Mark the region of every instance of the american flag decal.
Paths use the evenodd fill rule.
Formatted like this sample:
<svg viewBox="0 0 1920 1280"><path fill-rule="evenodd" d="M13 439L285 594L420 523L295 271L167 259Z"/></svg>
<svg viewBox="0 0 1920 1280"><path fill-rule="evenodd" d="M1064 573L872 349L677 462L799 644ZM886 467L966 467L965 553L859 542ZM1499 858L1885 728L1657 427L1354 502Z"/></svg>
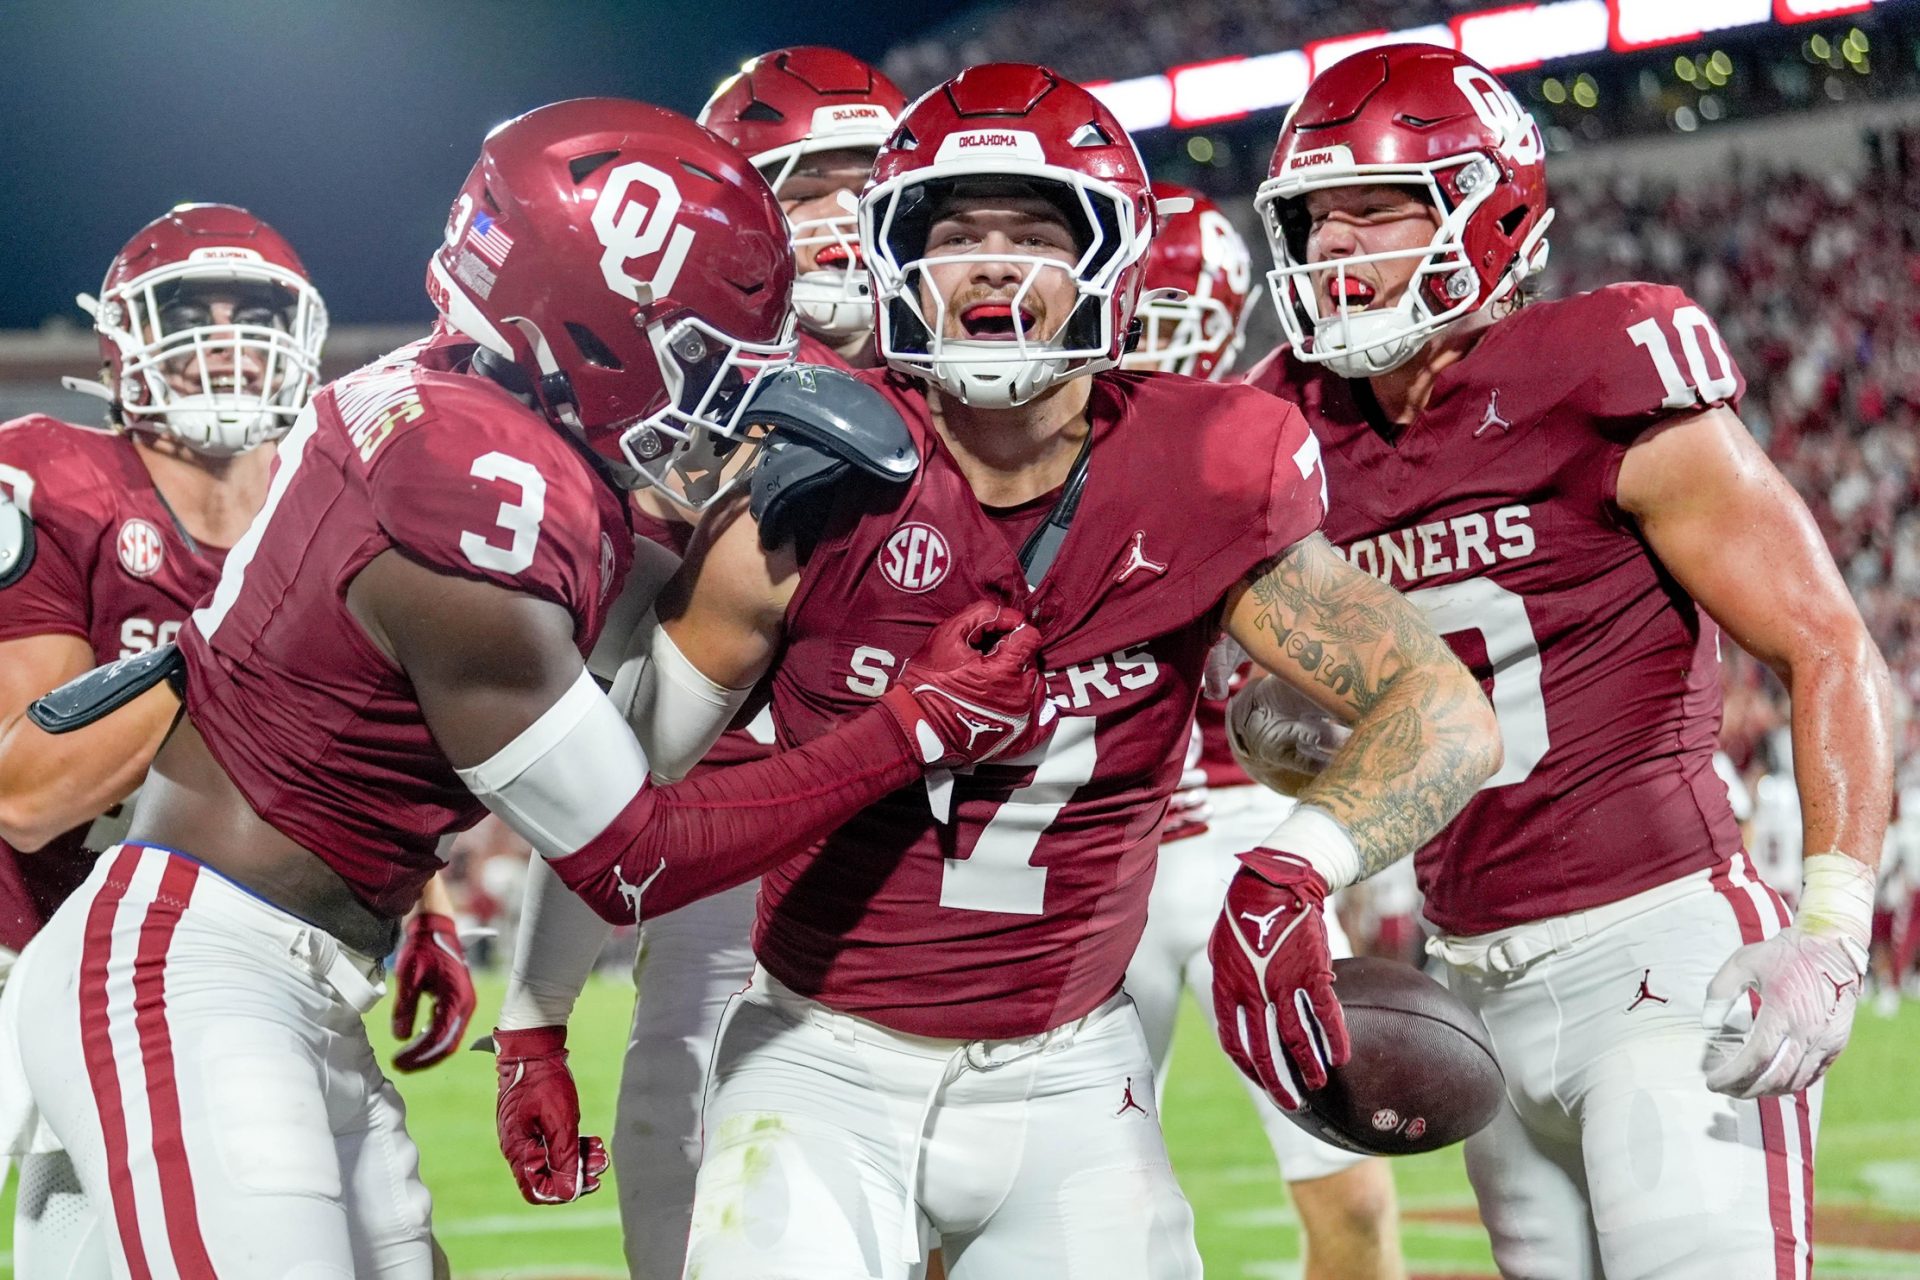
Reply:
<svg viewBox="0 0 1920 1280"><path fill-rule="evenodd" d="M502 267L514 242L486 212L478 212L474 217L469 230L469 242L474 251L497 268Z"/></svg>

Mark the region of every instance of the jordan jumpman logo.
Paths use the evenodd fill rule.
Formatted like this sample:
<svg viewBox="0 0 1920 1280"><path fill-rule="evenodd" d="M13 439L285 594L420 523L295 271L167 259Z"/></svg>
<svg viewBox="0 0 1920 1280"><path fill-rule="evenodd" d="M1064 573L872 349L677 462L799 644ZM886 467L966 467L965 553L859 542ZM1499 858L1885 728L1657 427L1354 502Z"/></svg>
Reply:
<svg viewBox="0 0 1920 1280"><path fill-rule="evenodd" d="M1145 1108L1140 1105L1135 1099L1131 1085L1131 1077L1127 1077L1124 1089L1122 1104L1115 1114L1116 1116L1125 1114L1129 1109L1139 1112L1144 1115L1148 1114Z"/></svg>
<svg viewBox="0 0 1920 1280"><path fill-rule="evenodd" d="M1650 968L1644 970L1638 993L1633 1001L1628 1007L1626 1012L1631 1012L1643 1002L1668 1003L1667 998L1658 996L1652 993L1649 988Z"/></svg>

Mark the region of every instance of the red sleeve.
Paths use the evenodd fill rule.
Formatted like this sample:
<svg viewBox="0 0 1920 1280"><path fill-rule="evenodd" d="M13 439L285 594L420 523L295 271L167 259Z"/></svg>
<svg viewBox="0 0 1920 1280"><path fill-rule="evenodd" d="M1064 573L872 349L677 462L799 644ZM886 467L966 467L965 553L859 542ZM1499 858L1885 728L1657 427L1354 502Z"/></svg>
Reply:
<svg viewBox="0 0 1920 1280"><path fill-rule="evenodd" d="M46 634L68 634L90 641L90 595L81 565L89 559L84 514L72 510L67 461L50 457L52 442L28 423L0 430L0 497L21 514L24 536L31 539L32 558L21 576L0 590L0 641Z"/></svg>
<svg viewBox="0 0 1920 1280"><path fill-rule="evenodd" d="M865 808L922 776L899 721L885 707L872 707L803 746L765 759L703 774L668 787L644 786L601 836L552 865L565 884L602 917L616 924L654 917L759 876L809 848Z"/></svg>
<svg viewBox="0 0 1920 1280"><path fill-rule="evenodd" d="M483 423L445 409L396 434L375 457L368 479L375 518L397 548L434 570L483 580L550 600L584 618L599 589L601 520L592 486L600 483L553 429L532 419L501 424Z"/></svg>

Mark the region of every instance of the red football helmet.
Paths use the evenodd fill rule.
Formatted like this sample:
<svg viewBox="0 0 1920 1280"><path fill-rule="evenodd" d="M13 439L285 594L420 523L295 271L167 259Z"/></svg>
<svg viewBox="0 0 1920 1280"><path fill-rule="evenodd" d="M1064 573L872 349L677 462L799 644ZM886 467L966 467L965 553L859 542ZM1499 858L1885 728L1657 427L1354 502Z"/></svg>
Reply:
<svg viewBox="0 0 1920 1280"><path fill-rule="evenodd" d="M427 290L450 326L523 371L544 414L582 438L629 488L647 482L687 510L701 510L744 471L739 446L754 443L740 419L753 384L792 359L790 304L793 267L785 219L769 188L739 151L691 121L665 109L620 99L578 99L542 107L494 128L452 208L442 244L428 266Z"/></svg>
<svg viewBox="0 0 1920 1280"><path fill-rule="evenodd" d="M878 152L907 104L901 91L878 69L842 51L823 47L799 47L772 51L756 58L722 84L700 113L699 122L747 154L779 196L797 163L808 154L840 150ZM795 249L813 248L816 267L797 276L793 302L801 325L831 340L848 340L870 332L874 320L870 283L863 266L851 205L844 215L804 219L792 224Z"/></svg>
<svg viewBox="0 0 1920 1280"><path fill-rule="evenodd" d="M320 353L327 329L327 311L294 250L274 229L244 209L224 204L185 204L142 227L111 262L97 298L81 295L78 303L93 316L104 364L100 382L65 378L68 387L105 399L121 425L175 438L198 452L219 456L235 455L286 433L318 382ZM230 307L224 322L215 308Z"/></svg>
<svg viewBox="0 0 1920 1280"><path fill-rule="evenodd" d="M1545 266L1549 222L1542 136L1533 119L1491 73L1460 52L1432 45L1404 44L1369 50L1343 59L1316 78L1285 119L1267 178L1256 196L1277 265L1268 280L1293 350L1303 361L1325 363L1344 377L1369 377L1403 364L1440 328L1510 293L1521 280ZM1442 218L1430 244L1420 249L1362 255L1316 264L1306 261L1306 193L1331 186L1402 184L1422 192ZM1413 282L1395 306L1323 313L1314 279L1334 273L1336 295L1345 295L1345 271L1359 263L1409 257L1420 259Z"/></svg>
<svg viewBox="0 0 1920 1280"><path fill-rule="evenodd" d="M1009 63L974 66L914 102L877 157L872 180L859 201L860 228L876 290L880 353L892 367L937 383L970 404L1001 406L1024 403L1064 378L1111 368L1119 361L1142 283L1143 263L1158 217L1144 166L1129 136L1099 99L1046 67ZM938 259L942 264L975 260L1024 263L1031 267L1013 300L1011 341L945 338L946 300L930 289L935 315L926 314L921 288L933 215L938 206L957 195L1001 195L1010 190L1048 199L1072 222L1081 256L1071 267L1077 294L1074 306L1052 337L1040 341L1025 333L1022 302L1042 270L1062 268L1054 258L959 253Z"/></svg>
<svg viewBox="0 0 1920 1280"><path fill-rule="evenodd" d="M1137 310L1143 326L1139 346L1121 362L1128 369L1171 372L1216 381L1227 376L1244 343L1244 326L1253 292L1251 252L1243 238L1210 198L1193 189L1157 181L1150 188L1163 213L1145 264L1144 299ZM1187 207L1178 212L1166 211L1184 203Z"/></svg>

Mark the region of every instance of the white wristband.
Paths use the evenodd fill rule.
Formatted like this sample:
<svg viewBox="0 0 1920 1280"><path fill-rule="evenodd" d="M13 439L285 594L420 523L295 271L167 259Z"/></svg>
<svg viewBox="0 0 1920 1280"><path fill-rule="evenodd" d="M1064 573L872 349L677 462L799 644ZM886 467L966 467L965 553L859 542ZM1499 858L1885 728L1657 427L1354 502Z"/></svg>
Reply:
<svg viewBox="0 0 1920 1280"><path fill-rule="evenodd" d="M1869 945L1875 894L1874 871L1859 860L1836 850L1804 858L1803 881L1796 922L1803 933L1848 938L1864 948Z"/></svg>
<svg viewBox="0 0 1920 1280"><path fill-rule="evenodd" d="M1330 813L1314 805L1301 804L1262 842L1264 846L1298 856L1308 863L1326 882L1330 893L1353 883L1362 877L1360 855L1349 834Z"/></svg>

